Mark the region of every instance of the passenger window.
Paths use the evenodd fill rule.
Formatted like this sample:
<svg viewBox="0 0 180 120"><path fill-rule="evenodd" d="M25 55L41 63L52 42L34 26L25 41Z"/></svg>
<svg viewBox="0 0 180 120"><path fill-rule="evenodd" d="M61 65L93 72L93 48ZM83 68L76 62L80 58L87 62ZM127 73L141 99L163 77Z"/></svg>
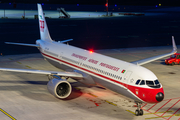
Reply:
<svg viewBox="0 0 180 120"><path fill-rule="evenodd" d="M143 79L140 84L141 85L145 85L145 81Z"/></svg>
<svg viewBox="0 0 180 120"><path fill-rule="evenodd" d="M137 80L136 84L138 85L141 80Z"/></svg>

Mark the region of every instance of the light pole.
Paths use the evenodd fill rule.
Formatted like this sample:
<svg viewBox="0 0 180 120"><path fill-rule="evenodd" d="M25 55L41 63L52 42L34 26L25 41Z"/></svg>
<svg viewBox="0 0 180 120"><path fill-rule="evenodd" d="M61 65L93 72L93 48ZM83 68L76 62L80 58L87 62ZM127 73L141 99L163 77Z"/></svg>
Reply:
<svg viewBox="0 0 180 120"><path fill-rule="evenodd" d="M107 13L106 16L108 16L108 0L106 0L106 9Z"/></svg>

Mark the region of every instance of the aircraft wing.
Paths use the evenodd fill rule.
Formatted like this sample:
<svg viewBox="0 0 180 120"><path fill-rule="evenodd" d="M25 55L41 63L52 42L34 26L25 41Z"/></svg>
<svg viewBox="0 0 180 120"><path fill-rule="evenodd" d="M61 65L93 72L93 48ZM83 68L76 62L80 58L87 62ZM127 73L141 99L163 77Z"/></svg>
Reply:
<svg viewBox="0 0 180 120"><path fill-rule="evenodd" d="M31 73L40 74L51 75L55 75L65 77L69 77L79 79L83 78L82 74L81 74L74 72L66 72L52 71L39 70L29 69L22 69L8 68L0 68L0 71L7 71L16 72Z"/></svg>
<svg viewBox="0 0 180 120"><path fill-rule="evenodd" d="M172 52L160 55L149 58L144 59L132 62L131 63L139 65L143 65L150 62L163 58L171 55L177 52L177 48L174 40L174 36L172 36L172 44L173 48Z"/></svg>

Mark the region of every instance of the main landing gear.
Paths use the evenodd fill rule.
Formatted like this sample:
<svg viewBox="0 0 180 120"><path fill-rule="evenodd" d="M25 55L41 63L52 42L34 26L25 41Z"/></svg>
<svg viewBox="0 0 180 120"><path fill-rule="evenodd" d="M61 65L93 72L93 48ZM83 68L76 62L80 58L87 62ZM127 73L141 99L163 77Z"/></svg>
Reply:
<svg viewBox="0 0 180 120"><path fill-rule="evenodd" d="M143 110L141 108L141 104L143 103L136 102L138 108L136 109L135 114L137 116L142 116L143 114Z"/></svg>

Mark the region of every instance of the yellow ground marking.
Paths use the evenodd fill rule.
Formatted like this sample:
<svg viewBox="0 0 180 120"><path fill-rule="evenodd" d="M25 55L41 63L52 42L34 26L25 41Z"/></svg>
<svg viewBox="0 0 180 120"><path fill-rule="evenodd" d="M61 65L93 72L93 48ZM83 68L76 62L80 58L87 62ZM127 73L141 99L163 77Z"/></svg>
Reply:
<svg viewBox="0 0 180 120"><path fill-rule="evenodd" d="M87 93L90 95L94 97L99 97L91 93Z"/></svg>
<svg viewBox="0 0 180 120"><path fill-rule="evenodd" d="M15 118L10 115L2 109L0 107L0 111L6 115L13 120L17 120Z"/></svg>
<svg viewBox="0 0 180 120"><path fill-rule="evenodd" d="M17 61L17 63L22 64L21 62Z"/></svg>
<svg viewBox="0 0 180 120"><path fill-rule="evenodd" d="M151 119L158 118L167 117L176 116L180 116L180 114L175 114L173 115L162 116L156 117L144 118L147 119Z"/></svg>
<svg viewBox="0 0 180 120"><path fill-rule="evenodd" d="M12 60L14 59L10 58L8 59Z"/></svg>
<svg viewBox="0 0 180 120"><path fill-rule="evenodd" d="M142 115L145 115L156 114L161 113L165 113L163 112L158 112L154 113L146 113ZM129 110L125 110L133 114L135 114L135 113ZM164 111L167 112L174 112L172 111ZM180 117L180 114L177 114L177 117L179 115Z"/></svg>
<svg viewBox="0 0 180 120"><path fill-rule="evenodd" d="M163 111L165 112L161 112L151 113L145 113L144 115L156 114L160 113L164 113L167 112L165 113L172 112L174 111Z"/></svg>
<svg viewBox="0 0 180 120"><path fill-rule="evenodd" d="M125 110L127 111L135 115L135 113L129 110Z"/></svg>
<svg viewBox="0 0 180 120"><path fill-rule="evenodd" d="M168 115L166 116L162 116L156 117L144 118L146 119L150 119L161 118L174 116L176 115Z"/></svg>
<svg viewBox="0 0 180 120"><path fill-rule="evenodd" d="M175 114L175 116L180 116L180 114Z"/></svg>
<svg viewBox="0 0 180 120"><path fill-rule="evenodd" d="M104 101L112 105L117 106L117 104L115 104L109 101L106 100Z"/></svg>
<svg viewBox="0 0 180 120"><path fill-rule="evenodd" d="M31 68L31 67L26 65L27 68Z"/></svg>
<svg viewBox="0 0 180 120"><path fill-rule="evenodd" d="M81 90L81 89L77 87L73 87L76 88L74 89Z"/></svg>

